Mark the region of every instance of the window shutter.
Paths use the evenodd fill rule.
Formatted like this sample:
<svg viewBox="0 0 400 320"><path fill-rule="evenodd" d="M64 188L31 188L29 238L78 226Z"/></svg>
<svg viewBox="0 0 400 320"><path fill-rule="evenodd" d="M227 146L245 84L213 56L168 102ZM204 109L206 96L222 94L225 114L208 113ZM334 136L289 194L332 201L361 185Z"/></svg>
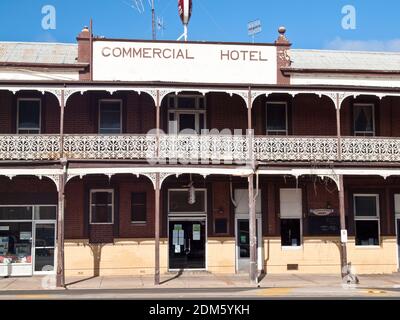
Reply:
<svg viewBox="0 0 400 320"><path fill-rule="evenodd" d="M248 189L236 189L234 194L235 196L234 200L236 201L237 205L235 209L235 213L238 214L249 214L249 212ZM256 200L256 213L262 214L261 213L261 191L260 189L257 197Z"/></svg>
<svg viewBox="0 0 400 320"><path fill-rule="evenodd" d="M280 218L302 218L302 189L280 189Z"/></svg>

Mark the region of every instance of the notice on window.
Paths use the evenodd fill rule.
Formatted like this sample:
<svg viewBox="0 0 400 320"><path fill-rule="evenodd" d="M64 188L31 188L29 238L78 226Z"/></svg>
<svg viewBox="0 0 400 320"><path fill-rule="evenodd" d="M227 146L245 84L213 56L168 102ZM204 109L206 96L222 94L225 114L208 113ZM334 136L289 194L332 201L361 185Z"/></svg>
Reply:
<svg viewBox="0 0 400 320"><path fill-rule="evenodd" d="M184 230L180 230L178 231L179 245L184 245Z"/></svg>
<svg viewBox="0 0 400 320"><path fill-rule="evenodd" d="M172 239L173 245L177 245L179 244L178 235L178 230L173 230L173 241Z"/></svg>
<svg viewBox="0 0 400 320"><path fill-rule="evenodd" d="M193 240L195 241L199 241L201 238L200 232L201 230L201 225L199 224L193 224Z"/></svg>
<svg viewBox="0 0 400 320"><path fill-rule="evenodd" d="M175 245L175 253L180 253L181 251L181 246L179 245Z"/></svg>
<svg viewBox="0 0 400 320"><path fill-rule="evenodd" d="M32 236L32 233L30 232L20 232L20 240L30 240Z"/></svg>

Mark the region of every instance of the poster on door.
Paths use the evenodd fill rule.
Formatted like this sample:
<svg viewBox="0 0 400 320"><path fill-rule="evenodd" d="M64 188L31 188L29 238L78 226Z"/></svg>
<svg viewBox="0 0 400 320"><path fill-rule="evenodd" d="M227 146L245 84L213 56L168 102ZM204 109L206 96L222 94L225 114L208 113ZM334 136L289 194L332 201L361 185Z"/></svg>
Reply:
<svg viewBox="0 0 400 320"><path fill-rule="evenodd" d="M181 246L184 245L184 231L181 224L175 224L174 227L173 232L172 230L173 235L172 239L172 243L175 248L175 253L180 253L181 251Z"/></svg>
<svg viewBox="0 0 400 320"><path fill-rule="evenodd" d="M193 224L193 241L199 241L201 238L200 232L201 228L201 225L199 224Z"/></svg>

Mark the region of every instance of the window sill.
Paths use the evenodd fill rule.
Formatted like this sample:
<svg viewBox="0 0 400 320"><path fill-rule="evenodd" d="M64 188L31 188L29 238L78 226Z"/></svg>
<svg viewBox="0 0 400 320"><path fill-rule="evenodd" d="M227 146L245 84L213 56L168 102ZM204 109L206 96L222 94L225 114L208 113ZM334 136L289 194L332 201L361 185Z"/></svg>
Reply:
<svg viewBox="0 0 400 320"><path fill-rule="evenodd" d="M293 251L300 250L304 247L301 245L299 246L281 246L281 250L284 251Z"/></svg>
<svg viewBox="0 0 400 320"><path fill-rule="evenodd" d="M138 221L132 222L131 220L131 225L139 226L143 226L148 224L147 223L146 221Z"/></svg>
<svg viewBox="0 0 400 320"><path fill-rule="evenodd" d="M358 249L381 249L381 246L379 245L355 245L355 248Z"/></svg>
<svg viewBox="0 0 400 320"><path fill-rule="evenodd" d="M113 225L114 223L113 222L107 223L92 223L91 221L90 225Z"/></svg>

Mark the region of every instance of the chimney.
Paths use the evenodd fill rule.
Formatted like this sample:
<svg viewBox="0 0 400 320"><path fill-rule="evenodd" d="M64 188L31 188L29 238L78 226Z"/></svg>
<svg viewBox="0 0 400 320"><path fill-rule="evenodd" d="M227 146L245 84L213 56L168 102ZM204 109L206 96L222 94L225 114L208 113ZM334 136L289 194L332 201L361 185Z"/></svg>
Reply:
<svg viewBox="0 0 400 320"><path fill-rule="evenodd" d="M278 30L279 34L278 38L275 42L277 49L277 83L285 85L286 84L290 84L290 77L284 74L281 69L290 67L291 63L290 58L288 54L288 51L292 45L286 37L285 34L287 29L282 25Z"/></svg>
<svg viewBox="0 0 400 320"><path fill-rule="evenodd" d="M91 54L90 33L89 29L86 25L78 35L77 37L78 49L78 62L81 63L90 63L91 61ZM84 71L80 71L80 74L79 79L82 80L90 80L90 66L91 68L90 64Z"/></svg>

